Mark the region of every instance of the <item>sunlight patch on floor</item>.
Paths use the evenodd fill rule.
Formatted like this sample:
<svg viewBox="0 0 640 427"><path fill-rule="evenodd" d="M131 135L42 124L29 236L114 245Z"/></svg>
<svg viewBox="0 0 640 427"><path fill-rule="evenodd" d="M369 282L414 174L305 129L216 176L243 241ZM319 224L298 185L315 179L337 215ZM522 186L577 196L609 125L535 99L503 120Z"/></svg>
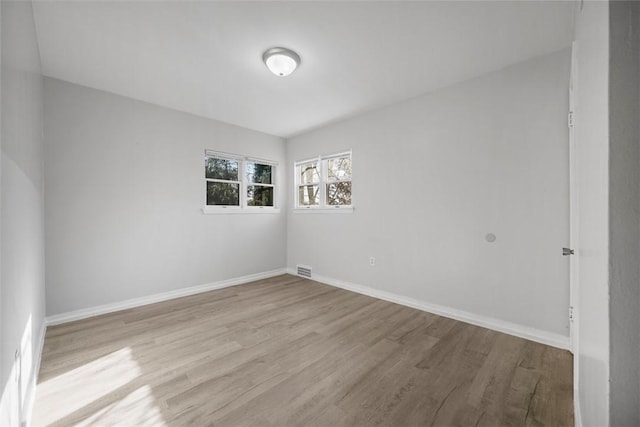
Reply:
<svg viewBox="0 0 640 427"><path fill-rule="evenodd" d="M143 386L132 392L122 399L117 401L98 411L81 422L76 426L105 425L123 425L146 426L166 426L160 410L154 402L152 391L150 386Z"/></svg>
<svg viewBox="0 0 640 427"><path fill-rule="evenodd" d="M48 425L60 421L85 407L114 392L141 375L140 367L133 358L131 349L126 347L39 384L37 388L38 401L43 403L36 405L34 416L34 425ZM55 402L55 405L46 405L45 402Z"/></svg>

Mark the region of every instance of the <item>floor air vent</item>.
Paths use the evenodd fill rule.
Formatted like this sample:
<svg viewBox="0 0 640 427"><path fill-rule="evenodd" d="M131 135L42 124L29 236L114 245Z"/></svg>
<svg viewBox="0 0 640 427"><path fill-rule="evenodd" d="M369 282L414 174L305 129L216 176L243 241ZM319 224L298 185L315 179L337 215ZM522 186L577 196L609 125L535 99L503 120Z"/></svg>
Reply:
<svg viewBox="0 0 640 427"><path fill-rule="evenodd" d="M312 272L312 268L308 266L298 265L297 266L297 275L304 277L311 278Z"/></svg>

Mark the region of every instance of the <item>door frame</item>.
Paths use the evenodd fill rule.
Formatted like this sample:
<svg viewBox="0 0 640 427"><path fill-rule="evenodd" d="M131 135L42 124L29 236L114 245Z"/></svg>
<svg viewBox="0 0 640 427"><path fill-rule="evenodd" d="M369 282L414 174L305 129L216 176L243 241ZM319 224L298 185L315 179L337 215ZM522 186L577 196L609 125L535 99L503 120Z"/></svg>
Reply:
<svg viewBox="0 0 640 427"><path fill-rule="evenodd" d="M569 240L570 248L575 250L575 255L569 257L569 302L570 318L569 322L570 350L573 354L573 371L574 401L577 397L578 384L579 350L579 324L580 314L578 309L579 287L579 261L580 257L579 232L579 200L578 167L576 144L577 144L575 126L577 101L576 97L578 82L577 52L579 47L577 41L573 41L571 49L571 58L569 92L569 200Z"/></svg>
<svg viewBox="0 0 640 427"><path fill-rule="evenodd" d="M579 245L578 226L579 217L578 212L578 191L577 168L576 150L575 121L576 109L575 88L577 84L577 43L575 40L572 45L571 54L571 65L569 91L569 185L569 210L570 214L569 223L569 240L570 248L576 250L576 256L569 256L570 266L569 282L570 302L570 320L569 324L570 336L570 348L574 353L577 343L577 338L578 316L577 307L578 285L578 262L579 258L578 249Z"/></svg>

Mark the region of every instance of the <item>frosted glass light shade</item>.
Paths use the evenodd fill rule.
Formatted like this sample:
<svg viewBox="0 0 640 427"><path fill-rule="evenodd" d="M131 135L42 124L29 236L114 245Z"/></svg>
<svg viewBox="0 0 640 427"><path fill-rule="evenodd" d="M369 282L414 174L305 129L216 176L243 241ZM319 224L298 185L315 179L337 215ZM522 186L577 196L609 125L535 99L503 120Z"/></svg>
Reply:
<svg viewBox="0 0 640 427"><path fill-rule="evenodd" d="M263 55L263 60L270 71L277 76L288 76L297 68L300 62L300 57L294 52L288 49L279 47L268 49Z"/></svg>

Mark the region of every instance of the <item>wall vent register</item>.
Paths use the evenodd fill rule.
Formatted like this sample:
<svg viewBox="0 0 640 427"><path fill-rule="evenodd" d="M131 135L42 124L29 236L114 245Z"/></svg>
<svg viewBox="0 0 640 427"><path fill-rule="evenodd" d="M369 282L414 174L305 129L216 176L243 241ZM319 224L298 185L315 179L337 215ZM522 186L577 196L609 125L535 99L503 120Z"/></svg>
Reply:
<svg viewBox="0 0 640 427"><path fill-rule="evenodd" d="M308 266L298 265L297 266L297 275L300 276L304 277L311 278L312 274L312 268Z"/></svg>

